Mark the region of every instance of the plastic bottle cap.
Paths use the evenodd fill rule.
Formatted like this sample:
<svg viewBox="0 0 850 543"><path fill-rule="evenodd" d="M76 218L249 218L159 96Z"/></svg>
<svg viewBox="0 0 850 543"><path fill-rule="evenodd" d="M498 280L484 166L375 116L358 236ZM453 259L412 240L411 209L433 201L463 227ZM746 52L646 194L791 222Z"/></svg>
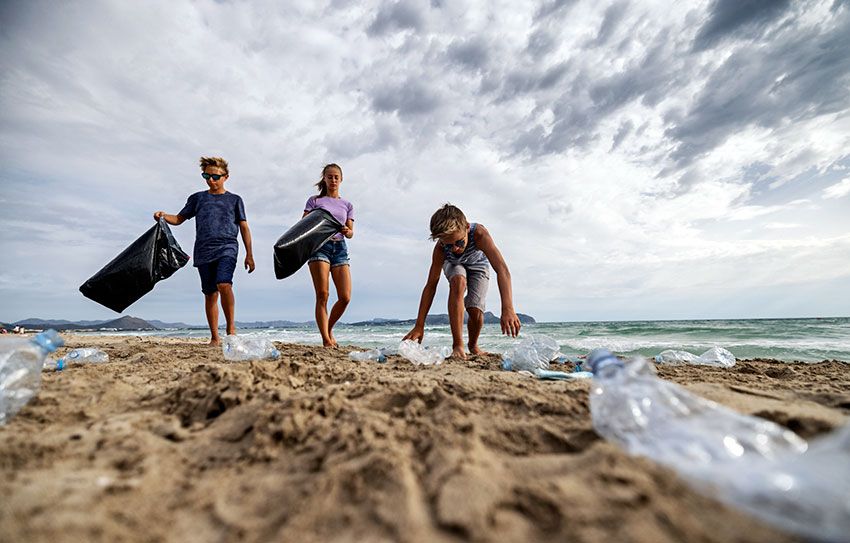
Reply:
<svg viewBox="0 0 850 543"><path fill-rule="evenodd" d="M36 335L32 340L34 342L47 352L52 353L60 347L64 345L64 342L56 330L50 329Z"/></svg>
<svg viewBox="0 0 850 543"><path fill-rule="evenodd" d="M587 358L587 363L594 375L598 375L603 368L612 365L616 365L620 367L624 367L623 363L609 351L606 349L599 348L592 351Z"/></svg>

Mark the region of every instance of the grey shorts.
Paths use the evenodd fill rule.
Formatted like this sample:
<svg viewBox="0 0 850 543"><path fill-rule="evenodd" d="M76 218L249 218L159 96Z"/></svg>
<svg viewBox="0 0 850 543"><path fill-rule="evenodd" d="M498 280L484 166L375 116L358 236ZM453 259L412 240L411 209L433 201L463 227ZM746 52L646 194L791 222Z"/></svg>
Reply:
<svg viewBox="0 0 850 543"><path fill-rule="evenodd" d="M483 312L485 311L486 301L486 297L489 285L489 267L482 268L476 267L468 268L460 264L454 264L447 262L443 266L443 271L446 278L450 280L456 275L463 275L466 279L466 295L464 299L464 304L465 308L476 308Z"/></svg>

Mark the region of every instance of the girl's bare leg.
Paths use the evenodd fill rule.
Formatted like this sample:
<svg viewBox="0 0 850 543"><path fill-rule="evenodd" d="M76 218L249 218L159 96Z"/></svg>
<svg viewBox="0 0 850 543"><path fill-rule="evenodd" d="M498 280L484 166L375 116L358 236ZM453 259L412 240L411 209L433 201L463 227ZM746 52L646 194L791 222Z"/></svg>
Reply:
<svg viewBox="0 0 850 543"><path fill-rule="evenodd" d="M332 329L340 318L350 302L351 296L351 284L350 267L347 265L340 265L329 269L336 289L338 298L331 310L328 325L328 335L332 342L336 345L336 341L333 335Z"/></svg>
<svg viewBox="0 0 850 543"><path fill-rule="evenodd" d="M330 263L322 261L313 261L308 264L311 274L316 295L315 314L316 322L325 347L336 346L328 332L328 322L327 303L329 296L329 281Z"/></svg>

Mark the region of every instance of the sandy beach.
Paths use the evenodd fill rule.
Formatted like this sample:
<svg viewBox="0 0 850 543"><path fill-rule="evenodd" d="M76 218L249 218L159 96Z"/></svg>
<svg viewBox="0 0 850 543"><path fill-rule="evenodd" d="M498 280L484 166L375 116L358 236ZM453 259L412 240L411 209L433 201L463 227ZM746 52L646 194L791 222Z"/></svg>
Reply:
<svg viewBox="0 0 850 543"><path fill-rule="evenodd" d="M228 363L218 349L187 339L63 335L69 348L98 345L110 354L111 362L44 374L41 392L8 425L0 428L0 541L143 541L147 542L290 541L788 541L792 538L694 491L672 472L644 459L631 457L599 438L591 426L587 382L544 382L499 370L499 356L488 355L421 368L395 356L385 364L351 362L346 347L330 351L319 347L278 343L282 356L278 361ZM735 368L661 367L660 375L738 411L768 418L810 439L845 423L850 415L850 374L846 363L792 364L766 360L739 361Z"/></svg>

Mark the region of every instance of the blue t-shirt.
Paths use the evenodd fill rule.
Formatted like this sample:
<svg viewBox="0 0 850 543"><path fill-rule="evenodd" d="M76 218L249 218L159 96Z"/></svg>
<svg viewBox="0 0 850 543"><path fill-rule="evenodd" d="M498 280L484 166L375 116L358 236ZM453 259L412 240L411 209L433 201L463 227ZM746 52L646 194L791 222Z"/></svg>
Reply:
<svg viewBox="0 0 850 543"><path fill-rule="evenodd" d="M202 191L193 194L189 197L184 207L178 214L185 219L196 218L196 238L194 246L193 257L195 267L215 261L223 257L238 258L238 247L237 236L239 232L239 222L247 220L243 202L240 196L227 192L223 194L212 194L208 191Z"/></svg>

